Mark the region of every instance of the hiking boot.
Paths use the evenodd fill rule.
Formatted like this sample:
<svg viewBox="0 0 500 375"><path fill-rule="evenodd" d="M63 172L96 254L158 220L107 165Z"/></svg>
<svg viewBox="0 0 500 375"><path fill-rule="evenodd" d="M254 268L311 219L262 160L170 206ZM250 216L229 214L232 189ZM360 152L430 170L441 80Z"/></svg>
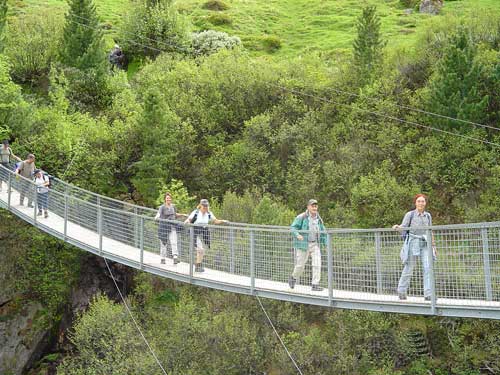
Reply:
<svg viewBox="0 0 500 375"><path fill-rule="evenodd" d="M398 293L398 296L399 300L405 300L407 299L407 295L404 293Z"/></svg>
<svg viewBox="0 0 500 375"><path fill-rule="evenodd" d="M48 216L48 211L45 211L44 214L44 218L48 218L49 214Z"/></svg>
<svg viewBox="0 0 500 375"><path fill-rule="evenodd" d="M201 273L205 271L203 267L202 263L198 263L196 264L195 265L195 272Z"/></svg>
<svg viewBox="0 0 500 375"><path fill-rule="evenodd" d="M311 290L314 291L323 291L324 288L317 284L312 284Z"/></svg>
<svg viewBox="0 0 500 375"><path fill-rule="evenodd" d="M180 263L180 262L177 255L174 255L173 260L173 264L175 265L179 263Z"/></svg>
<svg viewBox="0 0 500 375"><path fill-rule="evenodd" d="M161 264L165 264L166 262L165 258L162 258L161 260Z"/></svg>
<svg viewBox="0 0 500 375"><path fill-rule="evenodd" d="M296 283L296 279L292 276L290 276L288 280L289 287L292 289L294 289Z"/></svg>
<svg viewBox="0 0 500 375"><path fill-rule="evenodd" d="M425 296L424 299L426 301L431 301L431 296Z"/></svg>
<svg viewBox="0 0 500 375"><path fill-rule="evenodd" d="M38 211L37 216L42 216L42 211Z"/></svg>
<svg viewBox="0 0 500 375"><path fill-rule="evenodd" d="M33 208L34 208L33 204L28 204L28 206L26 207Z"/></svg>

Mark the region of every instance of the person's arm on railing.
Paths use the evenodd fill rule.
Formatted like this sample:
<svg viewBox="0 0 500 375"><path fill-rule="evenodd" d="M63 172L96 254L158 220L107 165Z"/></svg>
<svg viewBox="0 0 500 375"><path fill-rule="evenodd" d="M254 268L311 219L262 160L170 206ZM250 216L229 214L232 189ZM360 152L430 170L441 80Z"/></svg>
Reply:
<svg viewBox="0 0 500 375"><path fill-rule="evenodd" d="M297 238L297 240L301 241L305 238L299 232L302 228L302 222L301 215L298 215L294 220L292 224L291 225L292 235Z"/></svg>

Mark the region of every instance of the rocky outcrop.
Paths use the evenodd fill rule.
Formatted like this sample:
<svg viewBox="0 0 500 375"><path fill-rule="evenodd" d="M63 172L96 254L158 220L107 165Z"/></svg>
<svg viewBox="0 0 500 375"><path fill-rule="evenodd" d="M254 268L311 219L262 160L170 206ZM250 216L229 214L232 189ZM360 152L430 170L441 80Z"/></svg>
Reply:
<svg viewBox="0 0 500 375"><path fill-rule="evenodd" d="M420 13L425 13L435 15L439 14L440 11L443 5L443 0L422 0L419 9Z"/></svg>
<svg viewBox="0 0 500 375"><path fill-rule="evenodd" d="M50 334L43 322L44 309L40 303L13 300L4 304L0 309L0 374L6 374L21 375L25 369L29 367L39 358L48 344L50 339Z"/></svg>

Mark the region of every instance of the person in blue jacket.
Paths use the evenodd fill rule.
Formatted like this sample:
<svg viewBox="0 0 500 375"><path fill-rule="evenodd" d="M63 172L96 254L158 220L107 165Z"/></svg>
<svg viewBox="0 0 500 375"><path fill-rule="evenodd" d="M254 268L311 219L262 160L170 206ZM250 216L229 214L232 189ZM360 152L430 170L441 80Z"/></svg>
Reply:
<svg viewBox="0 0 500 375"><path fill-rule="evenodd" d="M297 280L302 274L310 255L312 258L312 291L320 291L324 289L319 285L321 276L321 247L326 247L326 235L324 223L318 212L318 202L314 199L309 199L307 206L307 210L297 216L291 225L293 240L293 245L295 253L295 266L293 272L288 281L290 288L294 288Z"/></svg>

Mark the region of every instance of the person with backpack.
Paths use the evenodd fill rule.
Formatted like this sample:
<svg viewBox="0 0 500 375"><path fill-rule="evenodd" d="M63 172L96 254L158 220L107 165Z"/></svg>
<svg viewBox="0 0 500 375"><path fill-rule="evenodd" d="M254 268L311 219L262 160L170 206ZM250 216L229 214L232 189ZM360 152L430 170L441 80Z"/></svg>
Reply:
<svg viewBox="0 0 500 375"><path fill-rule="evenodd" d="M36 186L37 192L37 198L38 216L42 216L42 209L45 218L48 218L48 207L49 185L49 179L46 174L45 174L39 169L34 170L34 181Z"/></svg>
<svg viewBox="0 0 500 375"><path fill-rule="evenodd" d="M307 206L307 210L297 216L291 225L291 229L293 238L293 246L295 254L295 266L293 272L288 281L290 289L294 289L296 283L298 279L302 274L310 255L312 258L312 274L311 291L321 291L324 289L319 285L321 276L321 247L326 247L326 235L324 223L318 212L318 202L314 199L309 199Z"/></svg>
<svg viewBox="0 0 500 375"><path fill-rule="evenodd" d="M2 146L0 146L0 165L4 167L10 171L10 167L11 159L12 158L20 162L22 160L14 154L9 144L9 140L2 140ZM0 173L0 193L2 190L2 181L7 181L8 179L7 171L3 170Z"/></svg>
<svg viewBox="0 0 500 375"><path fill-rule="evenodd" d="M176 207L172 202L172 195L167 192L164 198L164 203L160 206L154 220L160 220L158 227L158 236L160 240L160 248L161 264L165 264L165 259L167 256L167 246L170 246L170 253L168 257L172 257L174 265L179 263L178 236L177 236L179 227L171 221L187 216L185 215L177 213Z"/></svg>
<svg viewBox="0 0 500 375"><path fill-rule="evenodd" d="M20 175L31 181L33 177L34 172L36 168L35 163L35 156L32 154L28 154L27 159L20 162L15 172ZM25 181L20 181L20 206L23 206L25 196L28 196L28 207L33 208L32 202L33 198L31 194L30 195L31 184L29 184Z"/></svg>
<svg viewBox="0 0 500 375"><path fill-rule="evenodd" d="M206 199L201 199L200 203L195 210L191 212L191 213L185 221L187 223L195 224L194 229L194 241L193 245L196 249L196 257L195 272L204 272L203 259L205 252L205 248L210 249L210 232L207 224L223 224L229 222L226 220L218 220L215 216L209 209L209 201Z"/></svg>
<svg viewBox="0 0 500 375"><path fill-rule="evenodd" d="M424 300L431 300L430 263L437 254L435 248L434 238L428 238L427 229L418 229L415 227L432 226L432 217L430 213L425 210L427 203L427 196L424 194L417 194L413 200L415 209L405 214L401 225L393 225L393 229L401 230L406 229L403 232L404 245L401 251L400 257L404 267L398 285L397 292L400 300L407 300L407 292L417 259L421 258L423 273L424 295ZM430 254L428 243L430 240L432 244L433 254Z"/></svg>

